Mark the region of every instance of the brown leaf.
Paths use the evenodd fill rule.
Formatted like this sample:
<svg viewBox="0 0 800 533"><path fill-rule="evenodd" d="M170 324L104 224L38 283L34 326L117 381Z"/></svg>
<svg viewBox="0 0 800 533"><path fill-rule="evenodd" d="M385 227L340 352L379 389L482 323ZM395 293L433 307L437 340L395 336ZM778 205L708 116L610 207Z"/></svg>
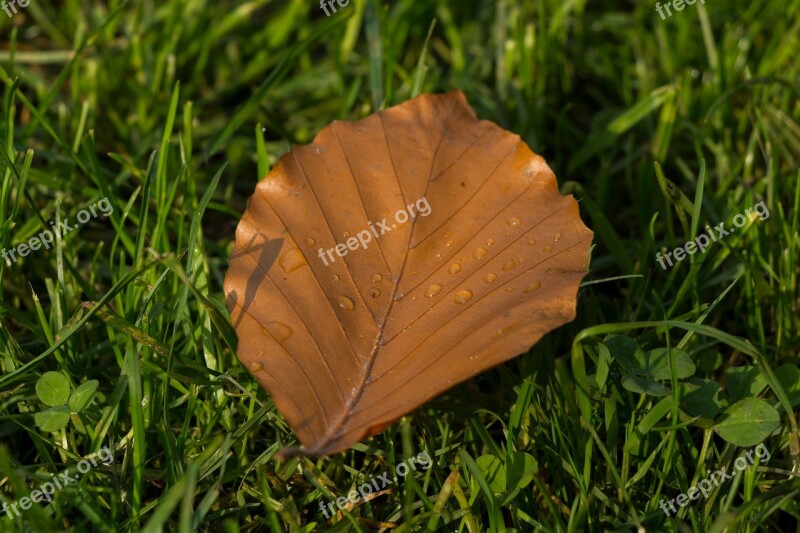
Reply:
<svg viewBox="0 0 800 533"><path fill-rule="evenodd" d="M323 129L311 145L294 147L258 185L239 226L225 286L228 305L239 339L238 357L274 399L309 455L332 454L384 429L397 419L452 386L525 351L549 331L575 318L577 289L585 273L592 233L581 221L576 200L559 195L556 179L542 158L532 152L520 138L490 122L478 120L460 90L444 95L424 95L356 122L335 122ZM397 212L417 214L404 223Z"/></svg>

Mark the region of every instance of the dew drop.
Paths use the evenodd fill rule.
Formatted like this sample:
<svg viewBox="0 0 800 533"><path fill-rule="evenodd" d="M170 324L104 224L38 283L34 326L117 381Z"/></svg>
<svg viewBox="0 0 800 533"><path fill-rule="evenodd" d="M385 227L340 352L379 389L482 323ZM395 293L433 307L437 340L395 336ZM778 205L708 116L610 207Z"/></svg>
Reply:
<svg viewBox="0 0 800 533"><path fill-rule="evenodd" d="M520 219L516 218L517 217L512 217L508 222L509 225L513 227L519 226L521 223Z"/></svg>
<svg viewBox="0 0 800 533"><path fill-rule="evenodd" d="M263 328L273 339L279 343L282 343L292 336L293 330L286 324L279 322L269 322Z"/></svg>
<svg viewBox="0 0 800 533"><path fill-rule="evenodd" d="M448 270L450 274L456 274L461 271L461 267L459 263L455 263L450 266Z"/></svg>
<svg viewBox="0 0 800 533"><path fill-rule="evenodd" d="M539 281L535 281L537 282L532 283L525 288L524 291L525 293L529 293L534 291L540 288L541 287L541 283Z"/></svg>
<svg viewBox="0 0 800 533"><path fill-rule="evenodd" d="M340 278L338 275L334 274L332 277L332 279L334 282L338 282Z"/></svg>
<svg viewBox="0 0 800 533"><path fill-rule="evenodd" d="M306 264L305 256L296 248L292 248L282 255L279 260L279 264L286 274L294 271Z"/></svg>
<svg viewBox="0 0 800 533"><path fill-rule="evenodd" d="M264 367L262 362L258 361L253 361L248 364L249 371L254 373L262 371Z"/></svg>
<svg viewBox="0 0 800 533"><path fill-rule="evenodd" d="M528 245L533 246L537 243L536 242L534 239L529 239L528 241Z"/></svg>
<svg viewBox="0 0 800 533"><path fill-rule="evenodd" d="M376 288L378 287L372 287L368 292L369 296L373 298L377 298L380 297L381 293L380 289Z"/></svg>
<svg viewBox="0 0 800 533"><path fill-rule="evenodd" d="M455 295L454 300L455 303L460 305L465 303L471 299L473 295L472 291L466 290L461 290Z"/></svg>
<svg viewBox="0 0 800 533"><path fill-rule="evenodd" d="M383 280L383 276L380 274L377 273L372 275L372 280L374 283L378 283L382 281Z"/></svg>
<svg viewBox="0 0 800 533"><path fill-rule="evenodd" d="M556 233L554 236L554 241L558 241L562 238L562 234L560 233Z"/></svg>
<svg viewBox="0 0 800 533"><path fill-rule="evenodd" d="M453 245L454 244L452 240L448 240L445 245L447 247L449 247Z"/></svg>
<svg viewBox="0 0 800 533"><path fill-rule="evenodd" d="M553 247L548 245L544 247L543 251L546 253L552 252L553 248Z"/></svg>
<svg viewBox="0 0 800 533"><path fill-rule="evenodd" d="M343 309L350 311L354 310L355 306L353 300L346 296L338 296L338 305Z"/></svg>
<svg viewBox="0 0 800 533"><path fill-rule="evenodd" d="M439 294L443 288L442 285L438 284L431 284L424 295L428 298L431 298Z"/></svg>
<svg viewBox="0 0 800 533"><path fill-rule="evenodd" d="M448 231L444 233L444 237L446 238L450 238L452 236L452 232L450 231Z"/></svg>
<svg viewBox="0 0 800 533"><path fill-rule="evenodd" d="M478 260L479 260L486 256L488 252L486 249L481 247L482 248L476 248L473 252L473 257Z"/></svg>
<svg viewBox="0 0 800 533"><path fill-rule="evenodd" d="M486 242L488 246L490 246L494 244L495 240L490 238Z"/></svg>
<svg viewBox="0 0 800 533"><path fill-rule="evenodd" d="M346 231L344 232L343 233L343 237L346 238L350 237L350 233Z"/></svg>
<svg viewBox="0 0 800 533"><path fill-rule="evenodd" d="M488 273L484 278L485 282L489 283L494 281L497 277L494 273Z"/></svg>
<svg viewBox="0 0 800 533"><path fill-rule="evenodd" d="M505 263L501 268L505 271L509 271L511 270L517 266L517 262L516 261L512 259Z"/></svg>
<svg viewBox="0 0 800 533"><path fill-rule="evenodd" d="M497 335L502 336L507 334L515 327L515 324L510 325L502 328L497 329Z"/></svg>
<svg viewBox="0 0 800 533"><path fill-rule="evenodd" d="M305 239L305 242L308 247L312 247L315 246L316 242L313 238L309 237Z"/></svg>

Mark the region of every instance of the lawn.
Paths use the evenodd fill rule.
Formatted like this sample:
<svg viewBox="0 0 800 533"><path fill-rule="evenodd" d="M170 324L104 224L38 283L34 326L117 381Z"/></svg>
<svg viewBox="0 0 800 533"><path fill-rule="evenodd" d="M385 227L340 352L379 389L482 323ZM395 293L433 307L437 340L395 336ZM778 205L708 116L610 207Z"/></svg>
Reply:
<svg viewBox="0 0 800 533"><path fill-rule="evenodd" d="M415 1L350 0L345 6L303 0L222 2L190 0L93 1L5 0L0 10L0 531L469 531L800 531L800 231L800 0L625 2L573 0ZM562 194L573 194L594 237L588 272L578 293L577 319L549 333L529 351L451 389L346 451L323 457L278 454L300 443L273 401L236 357L237 339L222 292L237 225L257 184L292 146L307 144L334 120L357 120L425 93L446 93L461 89L478 115L518 135L553 168ZM379 481L404 465L405 476ZM355 505L346 496L360 489Z"/></svg>

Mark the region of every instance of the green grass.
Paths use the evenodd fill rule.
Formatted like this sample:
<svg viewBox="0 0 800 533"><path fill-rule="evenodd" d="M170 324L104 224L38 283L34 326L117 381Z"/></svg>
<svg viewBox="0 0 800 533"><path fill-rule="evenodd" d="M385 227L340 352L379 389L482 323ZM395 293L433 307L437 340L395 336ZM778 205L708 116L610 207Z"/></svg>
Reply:
<svg viewBox="0 0 800 533"><path fill-rule="evenodd" d="M94 218L52 247L0 268L0 503L13 504L57 473L76 471L76 464L107 446L116 450L112 467L99 466L17 518L0 517L0 531L373 531L394 523L394 531L675 531L799 531L800 453L796 419L800 402L800 291L800 164L800 0L700 1L662 22L652 2L498 0L490 2L355 0L327 19L315 1L204 2L189 0L87 2L34 0L11 19L0 13L0 250L26 242L54 221L107 197L115 209L110 216ZM525 355L453 389L347 453L328 458L276 460L277 450L297 443L272 402L239 363L221 289L239 218L256 183L292 144L307 143L331 120L356 119L424 92L442 92L462 88L479 115L519 134L555 171L563 191L579 197L583 217L596 234L590 273L580 294L577 320L551 333ZM763 439L771 460L738 474L668 519L659 508L661 498L673 498L753 447L733 445L716 434L713 417L687 415L686 396L701 382L722 385L722 409L734 401L738 367L754 374L743 395L761 398L780 414L780 424ZM685 351L695 367L693 378L681 379L675 362L661 396L630 391L635 376L613 345L624 333L646 351L666 347ZM48 408L36 395L37 380L51 370L64 374L71 388L96 379L99 393L61 431L42 431L34 417ZM392 491L326 522L319 506L425 449L435 458L431 469L405 477ZM764 199L771 215L665 271L656 263L655 252L676 247Z"/></svg>

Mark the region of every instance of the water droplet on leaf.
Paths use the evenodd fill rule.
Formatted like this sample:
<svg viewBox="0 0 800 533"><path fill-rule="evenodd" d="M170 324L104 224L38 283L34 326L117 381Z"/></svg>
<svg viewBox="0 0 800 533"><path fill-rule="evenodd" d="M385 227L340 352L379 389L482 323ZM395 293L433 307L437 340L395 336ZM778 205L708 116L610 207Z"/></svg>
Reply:
<svg viewBox="0 0 800 533"><path fill-rule="evenodd" d="M263 327L269 335L278 342L282 343L288 339L293 334L293 330L287 325L283 323L279 322L269 322Z"/></svg>
<svg viewBox="0 0 800 533"><path fill-rule="evenodd" d="M338 296L338 303L341 308L350 311L354 310L355 306L353 300L346 296Z"/></svg>
<svg viewBox="0 0 800 533"><path fill-rule="evenodd" d="M541 287L541 283L537 281L527 286L524 290L525 294L536 290Z"/></svg>
<svg viewBox="0 0 800 533"><path fill-rule="evenodd" d="M292 248L282 255L279 260L279 264L286 274L294 271L306 264L305 256L296 248Z"/></svg>
<svg viewBox="0 0 800 533"><path fill-rule="evenodd" d="M432 284L427 290L425 294L426 298L431 298L439 294L443 288L442 285L438 284Z"/></svg>
<svg viewBox="0 0 800 533"><path fill-rule="evenodd" d="M473 294L470 290L461 290L455 295L454 302L457 304L464 304L472 298Z"/></svg>

